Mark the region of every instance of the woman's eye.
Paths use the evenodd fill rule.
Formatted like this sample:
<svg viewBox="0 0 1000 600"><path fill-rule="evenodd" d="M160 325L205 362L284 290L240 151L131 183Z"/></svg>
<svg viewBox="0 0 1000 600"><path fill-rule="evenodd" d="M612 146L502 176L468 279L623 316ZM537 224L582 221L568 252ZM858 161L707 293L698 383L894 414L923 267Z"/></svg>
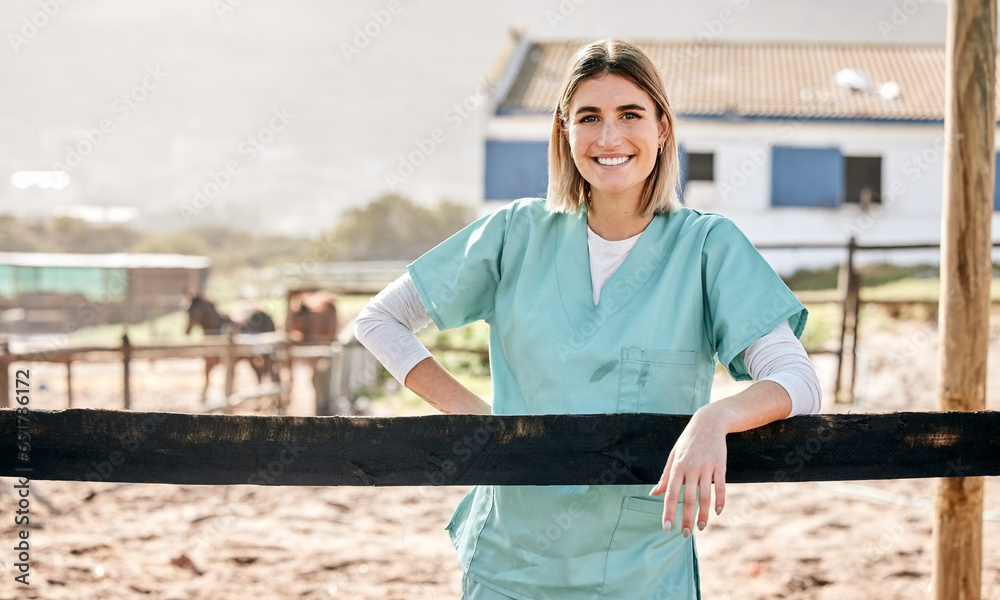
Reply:
<svg viewBox="0 0 1000 600"><path fill-rule="evenodd" d="M589 123L596 122L597 118L595 115L587 115L580 119L581 124L582 123Z"/></svg>
<svg viewBox="0 0 1000 600"><path fill-rule="evenodd" d="M636 119L640 118L640 116L636 113L632 112L628 112L623 114L623 118L627 120Z"/></svg>

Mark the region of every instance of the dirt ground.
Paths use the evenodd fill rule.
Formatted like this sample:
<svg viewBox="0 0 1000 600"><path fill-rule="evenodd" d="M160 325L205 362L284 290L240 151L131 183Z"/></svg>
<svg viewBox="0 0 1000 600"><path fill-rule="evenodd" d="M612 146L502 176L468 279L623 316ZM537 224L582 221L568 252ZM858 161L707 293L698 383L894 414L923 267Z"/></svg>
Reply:
<svg viewBox="0 0 1000 600"><path fill-rule="evenodd" d="M7 495L0 495L0 599L159 599L170 600L285 599L458 599L460 573L444 526L467 488L329 488L104 484L32 481L30 587L14 583L16 527L8 478ZM704 599L759 599L930 598L932 509L935 480L832 483L785 483L730 485L726 509L698 537ZM935 323L875 318L879 326L862 330L858 404L850 408L826 403L826 413L934 409L937 350ZM139 410L192 411L198 408L202 363L188 359L134 364L134 407ZM77 406L114 408L120 400L120 367L109 365L74 365L74 391ZM984 524L983 598L1000 598L1000 483L994 478L986 482L986 517ZM65 407L65 369L54 365L32 364L32 409ZM1000 329L995 318L991 332L989 408L1000 409ZM312 414L312 400L305 370L299 370L290 413ZM834 357L814 356L828 401L832 396ZM719 379L714 396L732 393L736 385ZM244 385L251 375L248 368L237 373Z"/></svg>

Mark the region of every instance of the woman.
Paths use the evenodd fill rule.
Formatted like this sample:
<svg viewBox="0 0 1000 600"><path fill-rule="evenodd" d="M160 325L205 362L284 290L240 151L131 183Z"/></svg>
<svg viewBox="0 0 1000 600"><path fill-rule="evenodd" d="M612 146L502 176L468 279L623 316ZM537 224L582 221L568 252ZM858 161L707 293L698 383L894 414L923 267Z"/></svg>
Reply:
<svg viewBox="0 0 1000 600"><path fill-rule="evenodd" d="M464 573L462 598L695 598L700 596L693 527L705 528L711 507L719 514L725 503L726 434L820 408L818 380L798 340L808 313L734 225L725 218L680 207L675 192L678 164L673 115L656 68L638 48L623 41L603 40L584 46L574 55L554 115L549 155L549 188L546 199L521 199L470 225L409 266L409 273L377 295L357 320L356 333L397 379L443 412L505 414L651 412L694 415L673 449L663 448L668 459L660 482L651 490L629 485L477 487L462 501L448 527ZM433 321L443 330L480 319L489 322L494 399L491 407L447 373L411 334ZM740 394L708 404L717 359L736 378L757 380Z"/></svg>

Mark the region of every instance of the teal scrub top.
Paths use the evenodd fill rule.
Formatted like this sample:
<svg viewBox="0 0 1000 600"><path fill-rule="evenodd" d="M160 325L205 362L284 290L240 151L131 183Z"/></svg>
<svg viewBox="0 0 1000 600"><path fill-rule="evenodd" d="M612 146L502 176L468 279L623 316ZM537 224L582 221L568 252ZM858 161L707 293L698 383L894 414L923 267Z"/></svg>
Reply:
<svg viewBox="0 0 1000 600"><path fill-rule="evenodd" d="M708 403L717 359L737 381L750 379L740 353L750 344L787 319L795 335L800 337L808 312L735 225L725 217L684 208L654 217L594 305L589 263L586 209L573 214L548 212L542 199L522 199L476 221L407 267L422 301L437 326L444 331L482 319L490 325L490 357L494 414L530 414L635 412L689 414ZM448 528L464 571L479 583L511 597L526 600L594 598L698 598L697 560L692 538L684 539L678 526L667 536L661 528L662 497L648 497L649 486L616 485L617 473L612 468L584 486L478 486L460 503Z"/></svg>

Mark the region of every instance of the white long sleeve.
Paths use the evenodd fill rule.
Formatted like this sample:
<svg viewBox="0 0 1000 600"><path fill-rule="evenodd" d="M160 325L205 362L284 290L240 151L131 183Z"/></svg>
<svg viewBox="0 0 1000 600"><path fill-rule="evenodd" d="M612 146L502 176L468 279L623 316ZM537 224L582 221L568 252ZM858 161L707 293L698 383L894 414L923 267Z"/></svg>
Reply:
<svg viewBox="0 0 1000 600"><path fill-rule="evenodd" d="M422 302L410 275L406 273L390 284L372 299L357 316L354 327L356 337L386 368L400 383L404 383L406 376L414 366L431 355L430 351L416 338L415 333L425 328L432 320Z"/></svg>
<svg viewBox="0 0 1000 600"><path fill-rule="evenodd" d="M743 351L743 359L749 373L755 381L769 380L779 384L788 392L792 402L792 409L789 416L817 413L821 407L821 390L818 376L801 343L794 335L787 321L782 323L750 345Z"/></svg>

